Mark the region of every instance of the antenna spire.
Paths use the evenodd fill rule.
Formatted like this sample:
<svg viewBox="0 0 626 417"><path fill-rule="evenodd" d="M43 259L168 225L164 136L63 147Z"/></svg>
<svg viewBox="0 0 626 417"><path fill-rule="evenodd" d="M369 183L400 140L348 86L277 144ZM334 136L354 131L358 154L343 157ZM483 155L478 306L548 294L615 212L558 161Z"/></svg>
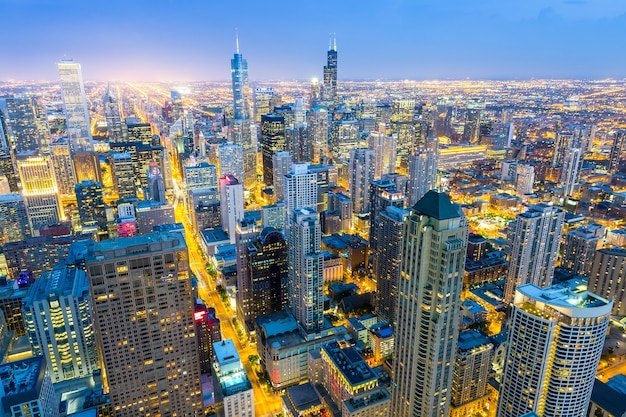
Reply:
<svg viewBox="0 0 626 417"><path fill-rule="evenodd" d="M333 33L333 50L336 51L337 51L336 34L337 33Z"/></svg>
<svg viewBox="0 0 626 417"><path fill-rule="evenodd" d="M238 32L238 28L236 26L235 30L236 34L236 53L238 54L240 53L239 46Z"/></svg>

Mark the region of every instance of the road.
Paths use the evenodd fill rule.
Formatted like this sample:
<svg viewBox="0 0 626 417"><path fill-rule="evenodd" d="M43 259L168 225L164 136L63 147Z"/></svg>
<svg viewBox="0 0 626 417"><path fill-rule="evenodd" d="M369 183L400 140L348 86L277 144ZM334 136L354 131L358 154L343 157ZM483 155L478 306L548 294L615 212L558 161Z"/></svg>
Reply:
<svg viewBox="0 0 626 417"><path fill-rule="evenodd" d="M275 394L271 391L266 391L261 384L249 361L249 356L257 354L256 345L248 343L243 347L238 337L232 321L235 316L235 312L230 307L223 304L216 290L216 284L208 273L206 269L201 248L197 241L192 227L186 214L181 200L179 198L175 209L176 220L184 225L189 255L190 266L198 281L198 294L207 306L216 308L216 316L220 319L222 339L232 339L239 353L242 363L245 368L254 390L255 413L256 417L273 417L281 412L282 401L280 395Z"/></svg>

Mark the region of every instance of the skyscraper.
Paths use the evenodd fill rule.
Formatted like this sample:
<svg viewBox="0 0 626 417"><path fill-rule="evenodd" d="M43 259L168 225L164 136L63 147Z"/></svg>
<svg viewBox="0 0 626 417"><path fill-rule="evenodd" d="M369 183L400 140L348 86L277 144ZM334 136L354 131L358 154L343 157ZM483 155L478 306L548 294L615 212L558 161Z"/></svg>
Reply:
<svg viewBox="0 0 626 417"><path fill-rule="evenodd" d="M308 164L294 164L290 173L284 176L283 180L284 187L284 191L283 195L285 204L285 212L288 220L291 216L291 212L296 209L301 208L316 208L318 200L318 191L317 174L310 172Z"/></svg>
<svg viewBox="0 0 626 417"><path fill-rule="evenodd" d="M80 63L76 63L71 60L63 60L57 64L59 75L61 88L65 110L67 131L70 138L70 147L72 152L81 152L93 150L89 110L86 98L81 69Z"/></svg>
<svg viewBox="0 0 626 417"><path fill-rule="evenodd" d="M493 347L488 338L475 330L467 330L459 333L458 349L455 362L455 367L452 388L452 397L451 402L454 407L460 407L478 399L486 395L493 352Z"/></svg>
<svg viewBox="0 0 626 417"><path fill-rule="evenodd" d="M404 169L408 169L408 156L412 154L417 144L416 141L415 122L414 118L415 114L415 100L411 99L399 99L392 102L392 111L390 125L392 133L397 134L397 152L399 157L404 160Z"/></svg>
<svg viewBox="0 0 626 417"><path fill-rule="evenodd" d="M437 151L424 148L419 148L414 154L409 156L409 178L407 194L408 194L408 202L411 207L418 201L429 191L436 188L437 174L437 159L438 161Z"/></svg>
<svg viewBox="0 0 626 417"><path fill-rule="evenodd" d="M241 145L228 142L219 146L217 150L219 165L220 176L231 175L237 178L244 178L244 172L243 149Z"/></svg>
<svg viewBox="0 0 626 417"><path fill-rule="evenodd" d="M235 244L235 239L236 223L244 218L243 184L233 176L228 175L220 178L220 201L222 221L222 226L229 235L231 244Z"/></svg>
<svg viewBox="0 0 626 417"><path fill-rule="evenodd" d="M517 169L515 187L516 185L516 194L519 196L524 196L529 195L533 193L533 189L535 176L534 167L531 165L525 165L519 165Z"/></svg>
<svg viewBox="0 0 626 417"><path fill-rule="evenodd" d="M69 144L64 141L59 141L50 144L50 156L55 177L59 192L59 194L65 196L72 195L74 192L74 185L77 184L70 154Z"/></svg>
<svg viewBox="0 0 626 417"><path fill-rule="evenodd" d="M55 179L54 172L50 158L45 156L38 156L34 155L30 156L25 156L17 159L17 166L22 186L22 193L26 203L33 232L37 236L41 227L50 224L58 223L61 216L60 204L58 196L58 190Z"/></svg>
<svg viewBox="0 0 626 417"><path fill-rule="evenodd" d="M261 122L261 116L264 114L271 113L273 108L273 104L275 93L274 88L270 87L256 87L254 90L254 120L257 124Z"/></svg>
<svg viewBox="0 0 626 417"><path fill-rule="evenodd" d="M284 177L292 171L292 165L293 163L291 155L288 151L282 151L274 154L272 158L273 179L275 202L284 201Z"/></svg>
<svg viewBox="0 0 626 417"><path fill-rule="evenodd" d="M88 280L85 271L75 266L61 263L35 281L23 303L23 312L26 329L34 355L45 355L50 377L54 383L89 376L99 367L99 363Z"/></svg>
<svg viewBox="0 0 626 417"><path fill-rule="evenodd" d="M467 105L465 123L463 133L463 141L472 144L478 144L480 139L480 128L482 113L485 107L485 103L477 99L473 99L468 101Z"/></svg>
<svg viewBox="0 0 626 417"><path fill-rule="evenodd" d="M250 241L238 255L245 263L244 273L238 281L237 302L238 311L241 307L241 316L249 329L254 329L254 320L258 317L263 315L281 311L287 308L288 295L287 286L288 275L287 258L287 243L281 232L271 227L265 227L257 238Z"/></svg>
<svg viewBox="0 0 626 417"><path fill-rule="evenodd" d="M621 159L622 152L624 151L626 143L626 131L622 131L615 132L614 138L609 157L609 163L607 168L608 172L614 174L618 172Z"/></svg>
<svg viewBox="0 0 626 417"><path fill-rule="evenodd" d="M101 347L113 410L116 416L127 417L162 415L199 416L202 409L200 374L193 316L194 312L188 253L183 235L178 232L157 232L146 235L98 242L88 241L76 243L71 250L70 258L83 259L89 279L98 341Z"/></svg>
<svg viewBox="0 0 626 417"><path fill-rule="evenodd" d="M324 68L324 74L321 95L323 100L329 104L332 108L336 107L338 103L337 84L337 66L338 60L336 40L336 36L334 34L330 36L329 45L329 49L327 53L327 64Z"/></svg>
<svg viewBox="0 0 626 417"><path fill-rule="evenodd" d="M559 186L563 197L571 197L578 183L582 166L583 153L581 148L577 147L572 147L564 150L563 159L563 164L559 181Z"/></svg>
<svg viewBox="0 0 626 417"><path fill-rule="evenodd" d="M397 137L394 135L387 135L377 132L370 132L368 139L368 148L374 150L376 163L375 164L375 179L379 179L384 174L395 172L397 149Z"/></svg>
<svg viewBox="0 0 626 417"><path fill-rule="evenodd" d="M36 112L35 108L37 104L35 99L31 97L5 97L8 115L8 124L11 129L11 145L14 149L16 153L31 151L37 151L41 145L36 123Z"/></svg>
<svg viewBox="0 0 626 417"><path fill-rule="evenodd" d="M115 187L117 191L119 199L136 198L137 196L137 180L135 174L134 164L130 153L125 152L123 153L113 153L110 157L111 164Z"/></svg>
<svg viewBox="0 0 626 417"><path fill-rule="evenodd" d="M350 195L353 202L353 209L355 213L360 214L369 213L370 209L370 203L369 194L370 184L374 181L375 171L375 155L374 151L366 148L359 148L350 151L349 185Z"/></svg>
<svg viewBox="0 0 626 417"><path fill-rule="evenodd" d="M103 199L103 192L101 184L97 182L89 180L75 185L75 191L79 215L83 226L90 226L97 225L100 231L106 231L107 227L106 206Z"/></svg>
<svg viewBox="0 0 626 417"><path fill-rule="evenodd" d="M377 244L376 248L373 252L373 268L376 279L376 313L384 321L392 323L395 318L395 306L398 295L398 286L401 276L400 271L401 253L404 221L410 212L399 207L389 206L376 216L378 220L372 225L370 233L370 240L376 240Z"/></svg>
<svg viewBox="0 0 626 417"><path fill-rule="evenodd" d="M582 275L589 276L593 260L597 250L602 246L604 236L606 228L599 224L592 223L585 226L580 227L567 233L562 247L561 260L561 266L568 271L576 275Z"/></svg>
<svg viewBox="0 0 626 417"><path fill-rule="evenodd" d="M406 200L403 192L399 191L395 181L387 178L371 182L369 188L370 227L369 235L371 252L375 254L378 244L378 234L373 229L380 227L380 215L387 207L392 206L399 208L404 208ZM390 316L389 321L394 319Z"/></svg>
<svg viewBox="0 0 626 417"><path fill-rule="evenodd" d="M558 208L543 204L532 205L526 212L517 215L515 222L509 225L509 234L507 238L507 245L510 252L510 261L508 274L505 285L504 298L507 303L512 302L515 288L520 285L531 283L541 287L549 286L552 282L556 260L564 224L565 212Z"/></svg>
<svg viewBox="0 0 626 417"><path fill-rule="evenodd" d="M329 116L328 108L322 107L313 107L309 113L309 124L311 128L311 132L313 145L313 158L312 162L317 163L321 163L322 159L329 156L329 151L328 144L330 131Z"/></svg>
<svg viewBox="0 0 626 417"><path fill-rule="evenodd" d="M147 177L148 187L148 195L150 199L159 202L166 203L167 201L165 194L165 184L161 168L160 169L159 163L155 161L151 161L149 165Z"/></svg>
<svg viewBox="0 0 626 417"><path fill-rule="evenodd" d="M236 51L231 62L231 72L233 95L233 101L234 119L250 119L249 98L250 94L248 82L248 65L247 61L239 51L239 45L238 34L236 40Z"/></svg>
<svg viewBox="0 0 626 417"><path fill-rule="evenodd" d="M0 195L0 245L4 246L6 243L22 241L31 236L31 229L26 206L23 196L17 193Z"/></svg>
<svg viewBox="0 0 626 417"><path fill-rule="evenodd" d="M285 138L285 121L284 116L272 113L262 116L261 127L261 146L263 169L263 178L266 185L273 185L273 163L272 158L275 153L288 150Z"/></svg>
<svg viewBox="0 0 626 417"><path fill-rule="evenodd" d="M0 149L0 174L6 177L11 192L18 192L18 177L16 173L14 164L13 159L13 151L7 148L5 149Z"/></svg>
<svg viewBox="0 0 626 417"><path fill-rule="evenodd" d="M399 417L417 416L424 417L443 417L449 414L452 379L459 329L461 297L468 229L464 215L457 205L452 204L448 195L431 190L413 207L409 216L405 219L402 244L401 276L398 288L395 321L396 325L394 355L394 386L392 394L391 415Z"/></svg>
<svg viewBox="0 0 626 417"><path fill-rule="evenodd" d="M321 249L321 232L319 215L313 208L297 208L289 212L289 242L288 253L289 303L291 312L304 331L308 333L318 332L323 326L324 317L323 270L324 261Z"/></svg>
<svg viewBox="0 0 626 417"><path fill-rule="evenodd" d="M591 270L589 276L589 289L595 293L608 299L614 299L613 310L612 314L620 316L626 316L626 286L625 274L626 268L626 248L618 247L608 247L597 250L591 264Z"/></svg>
<svg viewBox="0 0 626 417"><path fill-rule="evenodd" d="M93 180L97 182L102 182L102 174L100 168L100 161L98 155L94 152L78 152L76 153L72 153L71 156L74 168L74 172L76 177L76 182L79 183L86 180Z"/></svg>
<svg viewBox="0 0 626 417"><path fill-rule="evenodd" d="M117 98L109 86L108 86L103 97L103 101L104 113L107 125L107 131L109 142L121 142L125 141L125 129L122 123L120 112L120 106Z"/></svg>
<svg viewBox="0 0 626 417"><path fill-rule="evenodd" d="M563 416L586 417L590 399L610 317L612 302L590 292L562 285L542 289L532 284L525 284L515 290L504 373L499 394L497 417L517 417L529 412L534 412L544 417L559 417Z"/></svg>

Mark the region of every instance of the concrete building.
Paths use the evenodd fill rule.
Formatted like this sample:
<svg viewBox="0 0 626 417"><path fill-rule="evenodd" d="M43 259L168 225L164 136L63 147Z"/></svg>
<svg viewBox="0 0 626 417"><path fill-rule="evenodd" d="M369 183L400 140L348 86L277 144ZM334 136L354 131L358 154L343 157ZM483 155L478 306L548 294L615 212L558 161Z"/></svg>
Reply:
<svg viewBox="0 0 626 417"><path fill-rule="evenodd" d="M466 251L468 229L465 217L459 206L452 204L447 194L429 191L413 208L405 220L402 244L401 277L399 284L395 317L396 331L393 370L395 376L392 397L391 414L400 417L417 415L428 416L445 416L449 414L452 380L459 328L462 282Z"/></svg>
<svg viewBox="0 0 626 417"><path fill-rule="evenodd" d="M370 184L374 181L375 175L375 154L373 150L362 148L358 148L350 151L349 183L350 197L353 203L353 209L355 213L369 213L370 209L370 203L369 194Z"/></svg>
<svg viewBox="0 0 626 417"><path fill-rule="evenodd" d="M582 417L586 415L610 317L612 302L588 291L583 291L566 283L542 289L533 284L522 285L516 289L512 310L505 367L499 395L497 417L516 417L531 411L545 417L569 416Z"/></svg>
<svg viewBox="0 0 626 417"><path fill-rule="evenodd" d="M591 265L588 286L591 291L605 298L614 300L613 305L612 314L619 316L626 316L626 296L624 296L626 289L626 248L614 247L609 248L603 248L596 251Z"/></svg>
<svg viewBox="0 0 626 417"><path fill-rule="evenodd" d="M427 192L436 188L438 161L438 155L437 151L424 148L420 148L414 154L409 156L409 173L408 171L409 180L407 192L408 198L408 205L412 206L424 196Z"/></svg>
<svg viewBox="0 0 626 417"><path fill-rule="evenodd" d="M508 274L505 287L504 298L508 304L512 301L515 288L526 283L532 283L541 287L549 286L552 282L565 216L565 212L559 208L543 204L532 205L526 212L517 215L514 223L508 227L507 245L510 252L510 261Z"/></svg>
<svg viewBox="0 0 626 417"><path fill-rule="evenodd" d="M49 375L54 383L90 376L95 370L100 368L92 313L92 306L88 281L85 271L74 266L60 263L51 271L45 273L31 285L28 296L24 298L22 310L27 332L34 355L45 356Z"/></svg>
<svg viewBox="0 0 626 417"><path fill-rule="evenodd" d="M10 242L15 242L22 241L31 236L31 229L26 205L23 197L17 193L5 194L0 195L0 245L4 245Z"/></svg>
<svg viewBox="0 0 626 417"><path fill-rule="evenodd" d="M582 275L589 276L593 259L597 251L602 245L606 228L599 224L592 223L585 226L580 227L567 233L565 239L561 252L561 267L576 275Z"/></svg>
<svg viewBox="0 0 626 417"><path fill-rule="evenodd" d="M36 356L31 358L16 361L0 365L0 400L2 404L3 416L12 417L38 416L45 417L59 417L59 402L47 370L44 356Z"/></svg>
<svg viewBox="0 0 626 417"><path fill-rule="evenodd" d="M222 226L229 236L231 245L235 243L236 225L237 222L243 219L244 215L244 208L243 185L238 179L232 176L225 176L220 179L220 203L222 222Z"/></svg>
<svg viewBox="0 0 626 417"><path fill-rule="evenodd" d="M232 340L228 339L214 343L213 346L215 357L214 365L216 378L219 384L219 388L223 401L224 417L255 417L254 398L254 392L245 370L242 364L236 348Z"/></svg>
<svg viewBox="0 0 626 417"><path fill-rule="evenodd" d="M178 232L155 232L150 234L130 238L106 240L98 243L92 241L80 242L72 246L69 258L83 261L89 278L98 342L101 347L114 415L122 417L152 414L171 415L178 413L191 416L199 414L203 405L200 384L200 373L193 317L194 311L187 247L183 235Z"/></svg>
<svg viewBox="0 0 626 417"><path fill-rule="evenodd" d="M168 202L160 202L152 200L140 200L135 207L135 218L138 234L147 234L152 232L154 227L166 224L175 223L175 217L174 208Z"/></svg>
<svg viewBox="0 0 626 417"><path fill-rule="evenodd" d="M487 396L487 389L493 353L493 346L487 337L476 331L472 330L467 330L460 333L454 371L452 386L452 405L456 410ZM464 415L476 413L482 409L481 404L473 404L475 408L464 411Z"/></svg>

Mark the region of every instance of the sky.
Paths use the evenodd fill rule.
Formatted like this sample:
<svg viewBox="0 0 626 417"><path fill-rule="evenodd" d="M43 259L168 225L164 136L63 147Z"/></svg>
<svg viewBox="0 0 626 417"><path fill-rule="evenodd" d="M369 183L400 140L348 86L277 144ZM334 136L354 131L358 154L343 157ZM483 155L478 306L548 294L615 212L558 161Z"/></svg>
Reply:
<svg viewBox="0 0 626 417"><path fill-rule="evenodd" d="M235 27L239 34L241 52L248 61L250 80L305 80L321 77L330 33L336 33L338 52L338 76L340 80L505 79L526 79L533 78L574 79L626 78L626 0L413 0L200 0L0 0L0 80L57 80L55 62L66 57L81 63L85 80L110 81L192 81L229 80L230 60L235 49Z"/></svg>

